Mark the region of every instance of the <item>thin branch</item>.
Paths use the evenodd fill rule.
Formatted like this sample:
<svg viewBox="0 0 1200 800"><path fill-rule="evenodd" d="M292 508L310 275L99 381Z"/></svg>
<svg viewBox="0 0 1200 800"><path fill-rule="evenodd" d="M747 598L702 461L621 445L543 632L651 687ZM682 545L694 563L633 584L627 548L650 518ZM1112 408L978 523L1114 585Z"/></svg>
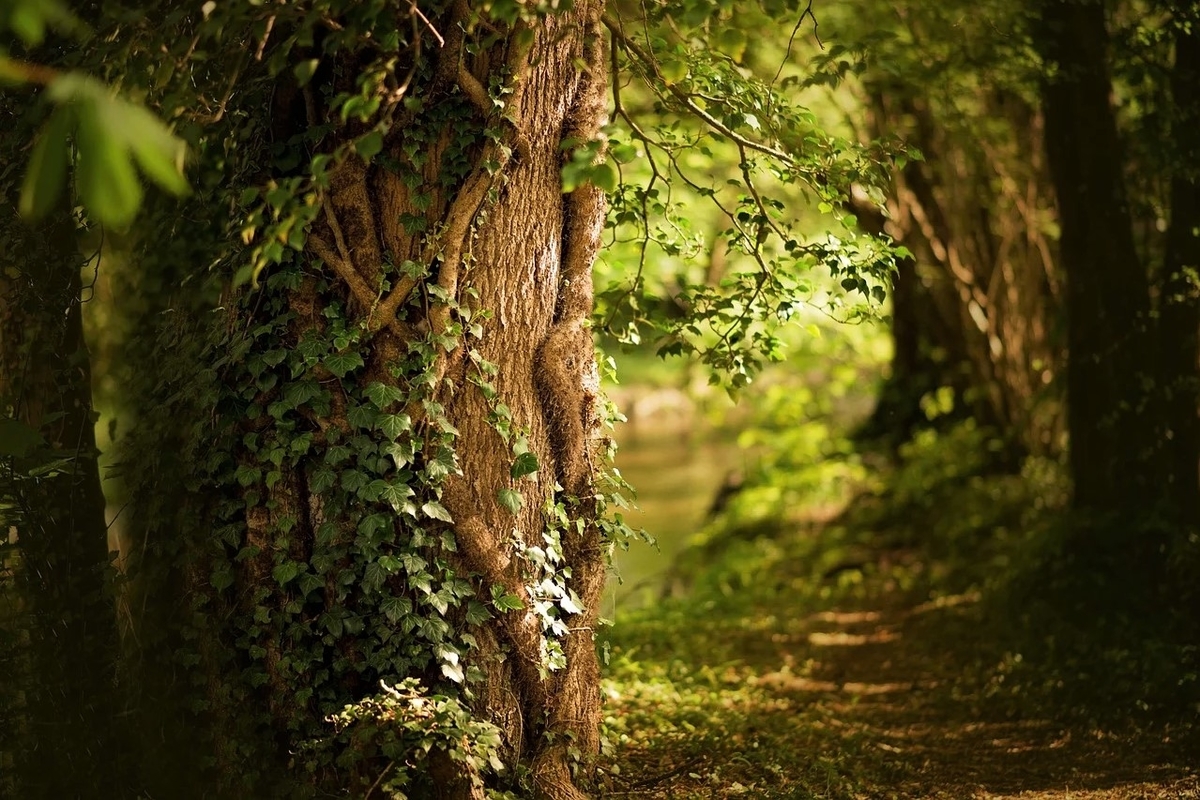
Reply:
<svg viewBox="0 0 1200 800"><path fill-rule="evenodd" d="M742 146L775 158L791 166L795 164L794 158L785 152L764 144L752 140L734 131L697 105L691 97L672 83L665 89L692 113L716 131ZM650 66L655 63L652 56L622 31L618 23L605 14L604 23L627 50L635 55L643 64ZM659 91L658 87L652 85L652 90Z"/></svg>
<svg viewBox="0 0 1200 800"><path fill-rule="evenodd" d="M437 41L439 47L444 46L445 40L430 21L419 8L414 0L410 0L410 7L414 15L422 21L426 25Z"/></svg>

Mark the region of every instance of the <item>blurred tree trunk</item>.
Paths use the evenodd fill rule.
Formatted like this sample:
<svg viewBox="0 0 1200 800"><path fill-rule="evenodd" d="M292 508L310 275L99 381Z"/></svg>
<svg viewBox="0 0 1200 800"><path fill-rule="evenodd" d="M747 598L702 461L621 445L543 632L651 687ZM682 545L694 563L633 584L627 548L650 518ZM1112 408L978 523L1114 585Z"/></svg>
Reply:
<svg viewBox="0 0 1200 800"><path fill-rule="evenodd" d="M944 385L954 388L963 410L1006 435L1015 456L1027 453L1054 453L1059 444L1058 404L1048 395L1058 365L1053 321L1057 312L1058 279L1046 229L1050 203L1044 164L1038 158L1041 118L1020 96L997 89L978 88L972 97L937 98L892 76L873 84L869 100L869 139L897 133L923 153L922 161L910 161L895 177L886 218L871 219L867 203L856 204L860 220L870 232L886 232L914 253L912 259L901 264L893 286L893 335L896 347L892 373L879 410L901 421L919 422L923 416L918 404L923 393ZM985 129L955 104L962 102L986 109L990 125Z"/></svg>
<svg viewBox="0 0 1200 800"><path fill-rule="evenodd" d="M17 796L32 798L88 798L120 795L124 788L119 781L120 743L116 735L120 709L114 684L118 634L110 584L105 505L97 467L88 355L83 338L80 302L80 271L84 261L78 249L74 221L65 209L58 210L50 221L33 227L18 219L12 205L7 206L1 235L4 240L4 273L0 280L0 391L6 417L40 433L43 442L25 456L8 460L11 510L5 512L15 544L11 586L0 586L0 590L17 598L17 615L10 620L27 650L25 675L5 674L5 701L12 702L12 687L24 693L23 707L0 707L5 714L0 738L15 737ZM6 135L6 165L20 160L15 151L29 139L24 126L16 126L18 133Z"/></svg>
<svg viewBox="0 0 1200 800"><path fill-rule="evenodd" d="M1170 507L1182 523L1193 526L1200 524L1200 430L1196 414L1200 403L1200 291L1200 142L1195 135L1200 126L1200 21L1193 12L1190 27L1177 29L1171 87L1174 116L1172 122L1172 158L1175 168L1170 187L1170 216L1163 269L1160 273L1158 291L1160 306L1159 331L1160 374L1159 383L1165 396L1165 416L1169 495Z"/></svg>
<svg viewBox="0 0 1200 800"><path fill-rule="evenodd" d="M1161 475L1147 459L1155 448L1146 410L1147 397L1141 376L1154 371L1149 357L1149 299L1147 273L1136 251L1122 170L1122 152L1111 97L1104 4L1050 0L1042 4L1036 43L1054 71L1042 84L1046 147L1056 192L1061 223L1061 250L1067 286L1069 464L1074 483L1074 502L1077 509L1127 522L1136 520L1156 493L1154 484Z"/></svg>

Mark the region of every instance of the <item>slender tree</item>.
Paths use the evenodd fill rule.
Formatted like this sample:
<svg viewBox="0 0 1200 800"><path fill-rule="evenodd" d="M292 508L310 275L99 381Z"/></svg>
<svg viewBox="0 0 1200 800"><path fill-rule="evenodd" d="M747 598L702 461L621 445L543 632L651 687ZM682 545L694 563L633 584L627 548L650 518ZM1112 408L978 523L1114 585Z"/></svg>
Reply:
<svg viewBox="0 0 1200 800"><path fill-rule="evenodd" d="M3 720L0 742L10 761L13 797L93 797L122 792L119 726L122 708L115 686L118 647L104 500L97 466L89 364L81 323L80 272L86 261L79 249L74 217L61 203L49 219L33 227L17 215L17 184L12 173L4 185L0 239L5 253L0 288L0 395L4 409L2 454L4 519L8 543L0 589L5 610L6 666L0 705ZM0 111L7 133L0 147L0 162L13 164L32 135L23 115L6 101Z"/></svg>

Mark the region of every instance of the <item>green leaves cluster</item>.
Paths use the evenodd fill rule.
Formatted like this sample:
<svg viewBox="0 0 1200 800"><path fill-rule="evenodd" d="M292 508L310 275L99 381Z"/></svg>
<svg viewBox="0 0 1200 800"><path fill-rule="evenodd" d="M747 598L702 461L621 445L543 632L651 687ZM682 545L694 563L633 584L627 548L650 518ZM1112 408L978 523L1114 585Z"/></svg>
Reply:
<svg viewBox="0 0 1200 800"><path fill-rule="evenodd" d="M138 172L166 191L181 197L190 190L182 174L186 147L160 120L144 108L118 97L100 82L79 74L69 73L56 78L46 89L46 99L56 105L36 142L20 197L20 213L33 220L48 214L61 195L70 162L77 159L76 187L81 201L96 222L120 228L130 224L142 203L143 191Z"/></svg>
<svg viewBox="0 0 1200 800"><path fill-rule="evenodd" d="M431 783L425 763L434 749L449 755L450 760L465 766L463 772L477 789L483 786L482 777L490 772L499 773L505 770L499 756L502 740L499 729L487 722L476 719L469 708L457 698L442 694L430 694L417 679L410 678L393 685L381 681L382 692L359 700L327 718L335 730L330 738L310 741L302 750L304 768L313 774L323 768L323 757L333 743L346 761L354 761L361 777L358 785L345 788L360 792L380 791L385 796L402 800L411 797L421 797L436 789Z"/></svg>
<svg viewBox="0 0 1200 800"><path fill-rule="evenodd" d="M597 295L601 329L626 344L654 341L660 355L694 355L712 368L712 379L735 391L749 383L764 364L784 357L779 327L797 320L811 325L822 314L849 321L878 317L899 251L887 242L862 234L846 206L852 191L866 192L880 204L894 158L903 153L895 142L862 142L825 131L815 115L782 89L784 66L747 64L743 26L778 23L792 13L767 4L734 13L721 3L658 4L606 18L621 66L632 78L613 87L616 115L608 143L621 180L611 199L610 284ZM720 249L720 263L705 264Z"/></svg>

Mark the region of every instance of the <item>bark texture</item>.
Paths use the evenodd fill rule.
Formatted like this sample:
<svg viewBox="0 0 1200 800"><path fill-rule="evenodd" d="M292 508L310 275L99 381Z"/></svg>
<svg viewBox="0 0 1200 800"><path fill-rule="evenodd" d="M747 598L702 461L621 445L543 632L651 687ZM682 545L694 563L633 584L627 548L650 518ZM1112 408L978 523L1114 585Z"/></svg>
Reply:
<svg viewBox="0 0 1200 800"><path fill-rule="evenodd" d="M320 672L328 694L353 701L378 690L379 680L406 676L364 642L381 627L378 614L346 586L362 581L362 550L411 540L403 514L395 513L375 544L363 545L362 503L332 504L318 485L334 443L394 444L396 438L354 421L365 389L379 383L398 392L378 410L411 420L414 471L441 457L434 439L454 430L450 474L434 488L450 518L420 519L429 543L421 563L444 564L486 604L498 593L520 601L520 610L497 610L486 623L468 625L460 610L444 616L474 640L464 659L483 679L463 685L478 717L500 728L502 759L510 774L523 767L537 795L556 800L584 797L576 783L599 751L599 672L593 636L607 566L595 498L601 431L599 384L590 327L593 266L605 217L605 196L591 184L563 193L561 169L575 147L599 141L605 117L606 64L598 1L577 2L568 10L511 25L482 21L460 0L429 23L446 37L417 89L422 105L400 109L380 157L369 163L352 154L332 168L293 284L262 288L229 319L229 353L219 353L223 378L271 352L274 366L312 340L332 337L335 316L363 338L338 348L362 357L362 366L337 375L321 363L298 366L288 379L310 385L312 398L279 411L280 389L263 381L219 404L200 436L231 429L237 480L229 473L196 493L233 523L194 535L185 592L202 601L196 617L222 622L200 632L194 674L213 724L217 769L236 779L249 760L233 746L232 720L238 720L291 752L298 731L320 729L316 701L296 700L311 672ZM320 99L353 86L354 55L313 80L332 92L276 90L275 136L284 140L329 117ZM545 544L552 524L562 540L559 573L580 603L558 631L547 630L541 575L525 554ZM438 798L482 798L474 768L434 753L424 785ZM497 402L541 466L532 476L512 477L513 445L497 428ZM394 570L380 588L413 605L427 597ZM322 585L300 597L278 569L291 565ZM424 682L447 685L426 652L412 657ZM386 641L412 635L414 652L433 642L397 625ZM428 369L401 368L417 350L432 353ZM385 760L370 763L364 786L394 767ZM515 513L497 499L502 491L516 491L524 500ZM370 468L391 481L399 471L372 455ZM306 437L301 458L282 456L295 436ZM551 638L563 649L561 666L546 659ZM487 47L469 47L480 28L493 35ZM503 117L488 92L505 86ZM401 263L420 265L425 274L388 271ZM284 448L273 465L263 458L277 442ZM250 687L234 684L240 671L254 672ZM369 627L353 632L331 616ZM468 322L481 326L467 337L458 333ZM237 350L252 329L262 337Z"/></svg>

